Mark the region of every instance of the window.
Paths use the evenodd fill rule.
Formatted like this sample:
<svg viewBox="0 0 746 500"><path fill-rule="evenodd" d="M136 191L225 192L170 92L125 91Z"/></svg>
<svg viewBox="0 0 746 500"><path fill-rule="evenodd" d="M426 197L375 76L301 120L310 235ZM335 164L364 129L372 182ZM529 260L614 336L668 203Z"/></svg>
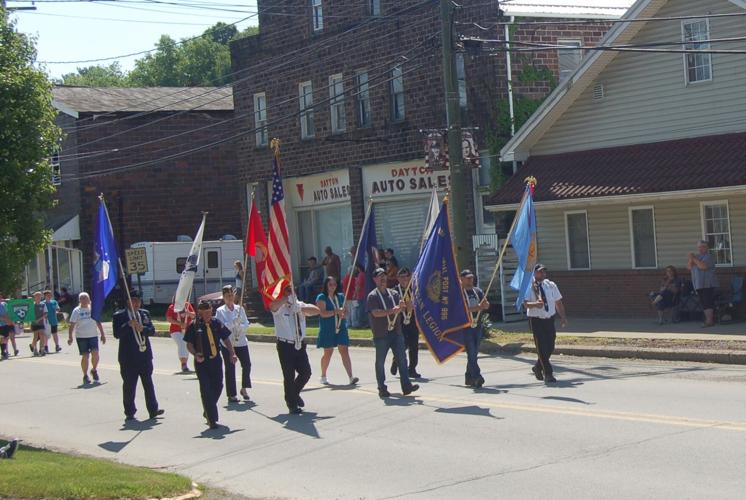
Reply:
<svg viewBox="0 0 746 500"><path fill-rule="evenodd" d="M309 138L314 137L315 133L313 106L313 90L311 81L300 83L299 86L300 116L301 134L301 138Z"/></svg>
<svg viewBox="0 0 746 500"><path fill-rule="evenodd" d="M560 84L572 75L579 65L583 57L583 53L581 49L558 49L558 54L560 77ZM582 45L581 41L577 40L558 40L557 44L562 46L573 47L581 47Z"/></svg>
<svg viewBox="0 0 746 500"><path fill-rule="evenodd" d="M256 146L266 146L268 143L268 132L266 124L267 120L267 112L266 97L265 93L259 93L254 95L254 109Z"/></svg>
<svg viewBox="0 0 746 500"><path fill-rule="evenodd" d="M405 119L404 96L404 92L403 75L401 66L397 66L392 70L391 91L391 116L393 121L401 121Z"/></svg>
<svg viewBox="0 0 746 500"><path fill-rule="evenodd" d="M629 213L632 251L632 262L634 268L657 268L657 255L655 230L654 211L653 207L635 207L630 209Z"/></svg>
<svg viewBox="0 0 746 500"><path fill-rule="evenodd" d="M731 238L730 234L729 213L728 203L725 201L720 202L708 202L702 204L703 239L707 241L715 256L717 265L732 265Z"/></svg>
<svg viewBox="0 0 746 500"><path fill-rule="evenodd" d="M585 270L590 269L590 252L588 228L587 217L587 212L582 211L580 212L566 212L565 215L568 264L568 269Z"/></svg>
<svg viewBox="0 0 746 500"><path fill-rule="evenodd" d="M362 71L357 74L356 82L357 86L356 106L358 126L361 127L370 127L372 123L370 96L368 78L368 73Z"/></svg>
<svg viewBox="0 0 746 500"><path fill-rule="evenodd" d="M368 5L369 3L369 9L370 15L374 16L378 16L381 15L381 4L380 0L369 0Z"/></svg>
<svg viewBox="0 0 746 500"><path fill-rule="evenodd" d="M59 152L55 152L53 156L51 157L50 161L50 165L52 172L52 183L54 186L58 186L62 184L61 173L61 168L59 156Z"/></svg>
<svg viewBox="0 0 746 500"><path fill-rule="evenodd" d="M323 15L322 0L311 0L312 4L312 14L313 28L314 32L318 32L323 30Z"/></svg>
<svg viewBox="0 0 746 500"><path fill-rule="evenodd" d="M712 80L712 74L711 54L688 53L684 55L686 79L687 84ZM700 43L701 41L708 40L710 36L709 29L709 24L707 20L700 20L696 21L686 21L682 22L682 34L685 50L705 50L710 49L710 43Z"/></svg>
<svg viewBox="0 0 746 500"><path fill-rule="evenodd" d="M343 76L342 74L329 76L330 113L331 111L331 125L332 133L340 133L346 131L346 125L345 102Z"/></svg>
<svg viewBox="0 0 746 500"><path fill-rule="evenodd" d="M456 53L456 58L455 56L457 79L458 83L459 101L460 106L463 110L467 108L467 92L466 81L465 66L464 53Z"/></svg>

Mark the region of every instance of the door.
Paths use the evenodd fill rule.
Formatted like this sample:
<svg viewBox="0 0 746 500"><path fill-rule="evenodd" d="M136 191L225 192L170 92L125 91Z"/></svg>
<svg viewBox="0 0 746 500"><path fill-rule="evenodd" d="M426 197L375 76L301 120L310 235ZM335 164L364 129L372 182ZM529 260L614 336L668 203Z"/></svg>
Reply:
<svg viewBox="0 0 746 500"><path fill-rule="evenodd" d="M222 287L222 268L221 264L222 260L221 249L220 247L205 247L203 251L204 289L202 294L207 294L219 291Z"/></svg>

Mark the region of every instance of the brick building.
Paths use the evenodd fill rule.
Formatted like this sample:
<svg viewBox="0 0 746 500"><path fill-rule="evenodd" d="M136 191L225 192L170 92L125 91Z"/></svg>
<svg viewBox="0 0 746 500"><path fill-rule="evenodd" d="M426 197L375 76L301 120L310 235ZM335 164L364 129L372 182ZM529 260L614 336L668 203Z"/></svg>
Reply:
<svg viewBox="0 0 746 500"><path fill-rule="evenodd" d="M65 138L56 161L59 205L48 215L50 227L69 221L72 227L67 229L78 237L65 242L65 246L80 253L72 273L72 292L88 288L99 193L105 194L116 241L121 253L137 241L176 241L178 235L194 236L203 211L209 211L204 240L217 240L228 234L241 238L240 188L236 180L235 143L229 142L187 154L183 153L228 138L235 128L231 90L216 88L99 88L55 87L54 104L59 111L58 124L64 130ZM43 259L38 269L39 281L65 287L65 266L45 265Z"/></svg>
<svg viewBox="0 0 746 500"><path fill-rule="evenodd" d="M235 111L243 134L238 146L239 178L246 189L246 200L242 205L245 219L250 193L254 192L261 212L267 214L271 159L268 143L274 136L282 141L282 163L294 269L302 272L306 257L320 254L328 244L343 258L345 268L351 262L347 250L356 243L369 197L374 201L379 246L395 248L400 264L414 266L432 186L444 195L449 185L448 171L427 169L422 145L428 131L446 129L446 119L440 33L441 20L438 2L415 0L348 1L316 0L306 2L258 1L260 33L231 43L233 70L239 72L234 85ZM500 101L507 99L506 53L459 52L456 56L464 127L471 128L479 148L482 168L467 172L472 189L467 199L468 213L465 221L469 234L496 233L495 220L484 216L482 199L490 183L490 171L499 168L487 146L493 138L507 133L499 127ZM514 81L514 94L543 99L560 80L560 66L568 64L556 50L512 60L514 75L531 74L535 77ZM498 38L505 36L498 21L507 21L513 13L501 17L497 1L465 0L455 15L455 31L463 36ZM519 40L552 43L566 39L589 45L599 40L609 26L603 22L593 25L558 25L515 29L508 32ZM587 13L586 17L606 19L621 16L623 9ZM550 16L541 9L516 15Z"/></svg>

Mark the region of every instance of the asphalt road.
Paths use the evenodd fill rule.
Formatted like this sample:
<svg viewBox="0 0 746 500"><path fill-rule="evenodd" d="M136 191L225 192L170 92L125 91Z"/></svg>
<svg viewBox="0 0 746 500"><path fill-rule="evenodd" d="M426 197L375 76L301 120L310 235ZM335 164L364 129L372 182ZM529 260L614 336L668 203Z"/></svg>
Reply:
<svg viewBox="0 0 746 500"><path fill-rule="evenodd" d="M188 475L198 481L257 498L422 498L512 498L593 499L686 498L744 499L746 452L746 367L736 366L556 357L558 384L550 388L532 379L529 357L480 358L487 384L479 393L462 387L465 357L437 367L426 351L419 371L427 377L414 397L398 397L398 381L388 380L393 397L383 402L376 394L372 349L352 349L354 368L362 383L356 388L341 386L322 387L317 384L319 352L310 348L314 376L304 395L307 411L301 416L289 416L282 400L281 374L273 344L252 344L253 376L252 403L229 406L221 399L221 422L229 427L221 431L205 430L195 376L175 374L179 362L170 339L155 339L157 394L166 415L157 421L124 426L115 341L111 340L102 350L101 385L82 389L77 352L71 348L44 358L31 358L26 354L0 364L3 396L0 400L0 435L22 437L27 443L108 458L138 465L171 469ZM329 378L332 383L346 380L339 358L334 356ZM139 418L146 417L142 393L138 392Z"/></svg>

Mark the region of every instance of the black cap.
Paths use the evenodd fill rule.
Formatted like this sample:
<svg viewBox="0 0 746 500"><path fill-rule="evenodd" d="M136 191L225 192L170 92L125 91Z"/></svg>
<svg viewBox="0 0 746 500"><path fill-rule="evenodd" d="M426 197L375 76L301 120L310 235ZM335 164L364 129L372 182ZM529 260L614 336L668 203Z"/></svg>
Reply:
<svg viewBox="0 0 746 500"><path fill-rule="evenodd" d="M130 292L130 298L136 298L141 299L142 295L139 290L135 289L132 289Z"/></svg>
<svg viewBox="0 0 746 500"><path fill-rule="evenodd" d="M474 277L474 275L471 270L467 269L465 269L461 271L460 276L463 277Z"/></svg>
<svg viewBox="0 0 746 500"><path fill-rule="evenodd" d="M204 310L209 309L212 307L209 301L205 300L201 300L198 305L197 309Z"/></svg>
<svg viewBox="0 0 746 500"><path fill-rule="evenodd" d="M539 263L538 263L534 266L533 271L536 272L540 270L545 270L546 268L543 264Z"/></svg>
<svg viewBox="0 0 746 500"><path fill-rule="evenodd" d="M411 273L408 267L403 267L398 271L397 276L409 276Z"/></svg>
<svg viewBox="0 0 746 500"><path fill-rule="evenodd" d="M380 268L376 268L373 273L373 277L377 277L381 275L385 275L386 273L386 271L384 269Z"/></svg>

